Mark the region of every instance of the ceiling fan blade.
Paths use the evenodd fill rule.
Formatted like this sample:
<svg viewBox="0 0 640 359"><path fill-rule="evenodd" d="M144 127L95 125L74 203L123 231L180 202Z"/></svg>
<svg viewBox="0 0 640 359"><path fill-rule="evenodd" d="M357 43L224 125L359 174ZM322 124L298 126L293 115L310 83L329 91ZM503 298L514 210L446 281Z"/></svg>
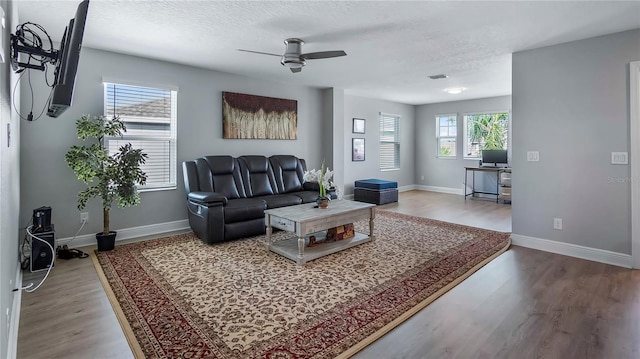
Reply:
<svg viewBox="0 0 640 359"><path fill-rule="evenodd" d="M253 53L267 55L273 56L282 57L282 55L269 53L256 51L240 49L237 50L239 51Z"/></svg>
<svg viewBox="0 0 640 359"><path fill-rule="evenodd" d="M301 72L302 68L300 67L298 68L290 68L291 72L293 73L297 73Z"/></svg>
<svg viewBox="0 0 640 359"><path fill-rule="evenodd" d="M339 50L335 51L327 51L301 54L300 57L306 60L330 58L344 56L348 55L344 52L345 51Z"/></svg>

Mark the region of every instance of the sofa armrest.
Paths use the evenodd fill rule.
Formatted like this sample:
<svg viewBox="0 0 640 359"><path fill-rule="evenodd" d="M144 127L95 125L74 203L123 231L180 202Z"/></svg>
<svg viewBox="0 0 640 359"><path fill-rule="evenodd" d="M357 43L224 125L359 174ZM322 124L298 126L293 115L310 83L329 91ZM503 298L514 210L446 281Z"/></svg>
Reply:
<svg viewBox="0 0 640 359"><path fill-rule="evenodd" d="M332 188L327 189L327 195L332 199L338 199L337 189L334 187L330 187Z"/></svg>
<svg viewBox="0 0 640 359"><path fill-rule="evenodd" d="M210 206L221 205L223 206L227 204L228 199L224 195L214 192L191 192L187 195L189 200L200 204L204 204Z"/></svg>

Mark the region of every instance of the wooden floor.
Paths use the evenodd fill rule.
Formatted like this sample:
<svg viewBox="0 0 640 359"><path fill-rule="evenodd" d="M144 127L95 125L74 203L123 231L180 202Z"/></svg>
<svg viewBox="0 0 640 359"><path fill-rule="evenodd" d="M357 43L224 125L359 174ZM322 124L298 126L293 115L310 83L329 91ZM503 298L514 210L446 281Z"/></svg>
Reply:
<svg viewBox="0 0 640 359"><path fill-rule="evenodd" d="M417 314L357 354L356 358L640 358L640 272L514 246ZM132 358L131 353L89 258L58 261L47 282L36 293L23 293L18 342L18 358ZM485 200L471 199L465 201L463 196L417 191L400 193L400 202L380 207L394 211L502 231L511 231L511 206Z"/></svg>

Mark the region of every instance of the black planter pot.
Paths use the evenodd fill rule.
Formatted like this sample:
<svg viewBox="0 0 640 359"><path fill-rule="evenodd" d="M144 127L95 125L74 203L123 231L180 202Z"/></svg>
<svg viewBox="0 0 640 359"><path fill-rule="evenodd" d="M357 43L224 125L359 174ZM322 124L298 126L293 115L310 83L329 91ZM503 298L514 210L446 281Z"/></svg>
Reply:
<svg viewBox="0 0 640 359"><path fill-rule="evenodd" d="M108 235L104 235L102 231L96 234L97 243L98 247L98 251L109 251L114 249L115 245L115 241L117 233L116 231L110 231Z"/></svg>

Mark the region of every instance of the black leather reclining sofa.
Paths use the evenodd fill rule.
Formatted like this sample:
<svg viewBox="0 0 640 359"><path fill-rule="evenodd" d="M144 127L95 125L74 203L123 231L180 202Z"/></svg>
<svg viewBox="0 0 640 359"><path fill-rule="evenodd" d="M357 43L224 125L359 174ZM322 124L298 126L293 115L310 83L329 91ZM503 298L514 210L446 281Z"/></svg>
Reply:
<svg viewBox="0 0 640 359"><path fill-rule="evenodd" d="M209 244L265 233L264 209L268 209L313 202L318 198L318 185L314 182L304 182L303 175L306 170L306 161L290 155L275 155L270 157L260 156L241 156L236 158L231 156L207 156L191 161L183 162L184 183L188 198L187 202L189 223L192 229L200 239Z"/></svg>

